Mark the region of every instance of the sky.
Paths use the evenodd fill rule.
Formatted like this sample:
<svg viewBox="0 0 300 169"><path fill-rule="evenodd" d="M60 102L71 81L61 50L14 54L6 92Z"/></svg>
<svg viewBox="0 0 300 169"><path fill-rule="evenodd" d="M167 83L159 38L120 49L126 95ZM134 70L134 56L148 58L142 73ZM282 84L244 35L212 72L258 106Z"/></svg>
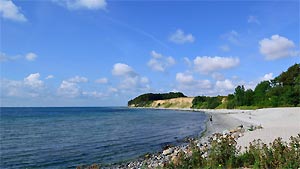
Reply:
<svg viewBox="0 0 300 169"><path fill-rule="evenodd" d="M264 1L193 1L169 0L161 1L139 0L47 0L43 1L31 0L0 0L1 39L0 48L1 74L0 84L1 94L1 106L127 106L127 101L141 94L150 92L157 93L179 91L188 96L206 95L211 96L232 94L236 85L243 85L248 89L253 89L261 80L269 80L275 77L292 65L300 62L300 4L299 0L275 1L270 0Z"/></svg>

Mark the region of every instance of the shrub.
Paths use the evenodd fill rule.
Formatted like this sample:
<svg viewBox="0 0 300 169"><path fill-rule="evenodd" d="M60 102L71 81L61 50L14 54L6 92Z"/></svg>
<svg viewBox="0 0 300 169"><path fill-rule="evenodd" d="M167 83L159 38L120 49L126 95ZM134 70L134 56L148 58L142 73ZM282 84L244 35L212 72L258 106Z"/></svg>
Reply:
<svg viewBox="0 0 300 169"><path fill-rule="evenodd" d="M180 156L180 161L176 164L171 163L164 168L300 168L300 134L295 137L291 137L289 143L285 142L280 138L275 139L273 142L268 145L263 143L261 140L255 140L249 144L249 147L247 147L245 152L241 153L239 148L237 148L235 140L229 136L224 136L220 134L216 134L214 138L210 142L211 147L208 149L202 149L192 144L192 155L188 156L182 153ZM207 154L207 157L204 157L204 154Z"/></svg>

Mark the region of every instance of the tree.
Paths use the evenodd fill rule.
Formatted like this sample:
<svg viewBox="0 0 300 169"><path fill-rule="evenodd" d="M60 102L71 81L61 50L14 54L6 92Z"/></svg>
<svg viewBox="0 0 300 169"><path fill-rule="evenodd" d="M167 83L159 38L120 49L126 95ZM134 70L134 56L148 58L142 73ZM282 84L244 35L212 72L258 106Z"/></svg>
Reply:
<svg viewBox="0 0 300 169"><path fill-rule="evenodd" d="M235 98L235 101L237 106L241 106L244 105L245 101L245 89L243 85L241 87L240 85L236 87L235 90L234 94Z"/></svg>

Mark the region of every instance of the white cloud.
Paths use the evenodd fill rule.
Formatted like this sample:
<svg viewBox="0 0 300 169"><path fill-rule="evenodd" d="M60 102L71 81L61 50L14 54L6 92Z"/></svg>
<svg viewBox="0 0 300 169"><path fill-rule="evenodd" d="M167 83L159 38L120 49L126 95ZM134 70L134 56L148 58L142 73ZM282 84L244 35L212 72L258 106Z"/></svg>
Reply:
<svg viewBox="0 0 300 169"><path fill-rule="evenodd" d="M73 10L82 9L96 10L101 9L106 9L107 4L106 0L52 0L55 2L61 5L65 6L69 9Z"/></svg>
<svg viewBox="0 0 300 169"><path fill-rule="evenodd" d="M273 75L273 73L270 73L266 74L262 77L259 79L262 81L266 81L270 80L274 78Z"/></svg>
<svg viewBox="0 0 300 169"><path fill-rule="evenodd" d="M114 65L112 70L112 74L116 76L134 76L135 74L134 70L129 66L126 64L121 63L117 63L115 64Z"/></svg>
<svg viewBox="0 0 300 169"><path fill-rule="evenodd" d="M262 39L259 43L260 47L260 53L265 56L265 59L268 60L273 60L285 57L292 56L296 56L294 55L298 52L292 50L295 46L294 42L284 37L277 35L273 35L270 39L266 38Z"/></svg>
<svg viewBox="0 0 300 169"><path fill-rule="evenodd" d="M208 73L223 69L227 69L232 68L240 64L238 63L240 62L238 58L227 57L223 57L215 56L216 57L205 56L201 57L199 56L195 58L194 61L195 70L198 72L204 73Z"/></svg>
<svg viewBox="0 0 300 169"><path fill-rule="evenodd" d="M80 76L77 76L73 77L67 80L70 82L77 83L84 82L88 82L88 79L85 77Z"/></svg>
<svg viewBox="0 0 300 169"><path fill-rule="evenodd" d="M220 49L225 52L226 52L230 51L230 47L227 45L224 45L220 46Z"/></svg>
<svg viewBox="0 0 300 169"><path fill-rule="evenodd" d="M235 88L234 84L228 79L227 79L223 81L216 81L216 85L217 89L226 90L224 91L228 90L231 90Z"/></svg>
<svg viewBox="0 0 300 169"><path fill-rule="evenodd" d="M61 95L68 97L76 97L80 95L79 85L78 87L77 83L71 82L64 80L63 80L58 89L58 94Z"/></svg>
<svg viewBox="0 0 300 169"><path fill-rule="evenodd" d="M121 79L120 83L118 87L118 91L120 89L126 92L132 91L136 91L146 89L150 88L149 87L148 82L149 84L149 79L146 77L142 77L137 73L134 70L134 69L129 66L129 65L121 63L117 63L113 65L112 73L115 77L116 76L120 77Z"/></svg>
<svg viewBox="0 0 300 169"><path fill-rule="evenodd" d="M251 23L260 24L260 22L257 18L256 16L251 15L249 16L247 21L249 22L247 23Z"/></svg>
<svg viewBox="0 0 300 169"><path fill-rule="evenodd" d="M169 67L174 65L176 62L174 58L170 56L168 57L163 56L163 55L158 53L154 51L152 51L151 54L152 58L148 61L147 65L153 70L163 72Z"/></svg>
<svg viewBox="0 0 300 169"><path fill-rule="evenodd" d="M158 53L155 51L151 51L151 56L154 58L158 59L163 57L163 55Z"/></svg>
<svg viewBox="0 0 300 169"><path fill-rule="evenodd" d="M25 55L26 60L30 61L34 61L37 57L38 56L34 53L31 52Z"/></svg>
<svg viewBox="0 0 300 169"><path fill-rule="evenodd" d="M37 54L36 54L32 52L28 53L24 55L21 55L9 56L6 54L2 52L0 52L0 62L13 61L23 58L27 60L28 61L33 61L38 57Z"/></svg>
<svg viewBox="0 0 300 169"><path fill-rule="evenodd" d="M88 79L85 77L80 76L77 76L70 78L67 80L63 80L59 87L57 91L58 95L59 95L72 98L80 96L82 94L79 86L78 83L84 83L88 82Z"/></svg>
<svg viewBox="0 0 300 169"><path fill-rule="evenodd" d="M53 75L49 75L45 78L46 80L51 79L55 77Z"/></svg>
<svg viewBox="0 0 300 169"><path fill-rule="evenodd" d="M84 96L93 97L97 98L101 98L105 96L106 96L106 95L100 92L95 91L89 92L83 91L82 94Z"/></svg>
<svg viewBox="0 0 300 169"><path fill-rule="evenodd" d="M27 20L24 15L20 12L18 7L10 0L0 0L0 12L1 16L5 19L9 19L15 21L24 22L28 21Z"/></svg>
<svg viewBox="0 0 300 169"><path fill-rule="evenodd" d="M108 79L104 77L105 78L100 78L95 81L95 82L100 84L104 84L108 83Z"/></svg>
<svg viewBox="0 0 300 169"><path fill-rule="evenodd" d="M173 33L169 38L170 41L178 44L191 43L193 43L195 40L194 36L191 34L185 34L184 31L180 30L182 29L177 29L176 32Z"/></svg>
<svg viewBox="0 0 300 169"><path fill-rule="evenodd" d="M33 88L39 88L43 87L44 84L43 81L40 80L39 77L40 79L40 74L38 73L33 73L35 74L31 74L25 78L24 79L24 84L29 86Z"/></svg>
<svg viewBox="0 0 300 169"><path fill-rule="evenodd" d="M182 73L180 72L176 74L176 82L177 80L176 89L174 89L174 90L183 92L190 96L201 95L212 89L213 85L212 85L211 81L204 79L205 80L200 80L194 79L193 75L188 73Z"/></svg>
<svg viewBox="0 0 300 169"><path fill-rule="evenodd" d="M221 36L222 38L227 40L232 43L238 45L240 43L239 40L239 36L238 32L237 32L234 30L233 30L229 32L224 34Z"/></svg>
<svg viewBox="0 0 300 169"><path fill-rule="evenodd" d="M40 79L40 74L38 73L32 73L34 74L30 74L22 80L18 81L17 80L1 79L0 81L0 85L1 95L4 97L8 96L9 97L28 98L37 97L41 95L45 94L46 88L46 87L43 81L41 80Z"/></svg>
<svg viewBox="0 0 300 169"><path fill-rule="evenodd" d="M192 75L190 75L182 73L177 73L176 76L176 81L178 81L180 83L186 84L190 84L194 82L194 79Z"/></svg>

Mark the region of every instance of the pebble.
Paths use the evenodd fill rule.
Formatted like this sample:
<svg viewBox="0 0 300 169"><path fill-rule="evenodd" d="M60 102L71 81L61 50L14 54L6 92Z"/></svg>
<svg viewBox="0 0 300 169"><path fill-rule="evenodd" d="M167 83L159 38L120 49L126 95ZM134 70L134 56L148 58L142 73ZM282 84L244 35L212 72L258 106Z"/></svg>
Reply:
<svg viewBox="0 0 300 169"><path fill-rule="evenodd" d="M154 168L163 167L171 162L173 162L176 166L180 161L180 156L182 155L187 156L191 156L192 154L192 149L191 144L187 144L189 145L182 145L173 147L169 147L158 154L148 154L144 155L144 158L133 161L130 162L126 164L127 163L111 166L107 168L111 168L122 169L128 168L133 169L150 168ZM235 139L239 139L238 138L243 136L245 131L245 129L239 126L238 127L232 130L224 130L222 134L214 134L208 139L210 140L221 141L216 139L220 136L224 138L227 137L231 137ZM208 155L206 150L209 149L210 145L206 142L205 141L200 139L188 138L188 142L192 143L198 147L202 152L205 151L205 153L201 156L206 159ZM261 124L260 126L252 126L253 130L262 128Z"/></svg>

